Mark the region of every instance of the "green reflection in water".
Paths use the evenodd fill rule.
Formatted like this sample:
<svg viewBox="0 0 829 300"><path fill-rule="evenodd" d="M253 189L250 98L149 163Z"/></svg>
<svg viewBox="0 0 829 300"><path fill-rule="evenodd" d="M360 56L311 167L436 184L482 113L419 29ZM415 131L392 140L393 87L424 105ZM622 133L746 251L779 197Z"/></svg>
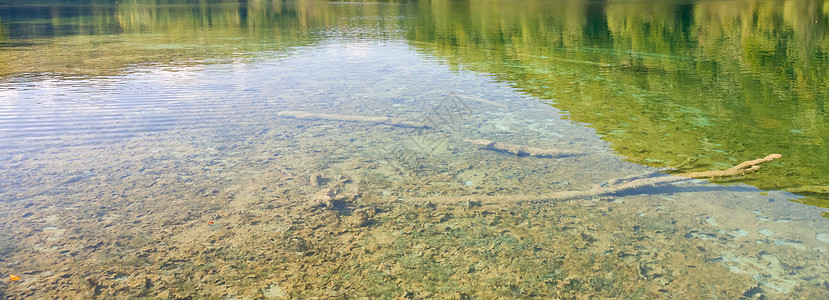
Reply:
<svg viewBox="0 0 829 300"><path fill-rule="evenodd" d="M565 111L569 119L590 125L622 155L635 162L652 166L682 166L683 170L725 169L740 162L781 152L786 159L764 167L763 171L738 180L765 189L783 189L809 196L799 201L829 208L827 182L829 178L829 121L826 116L826 100L829 95L829 41L826 37L828 6L822 1L709 1L687 2L645 1L523 1L519 4L498 1L467 3L445 1L434 4L419 3L422 20L408 31L407 38L419 48L445 58L455 67L490 73L504 81Z"/></svg>
<svg viewBox="0 0 829 300"><path fill-rule="evenodd" d="M490 74L565 111L568 118L595 128L620 154L635 162L653 166L682 166L684 171L719 169L772 153L783 153L785 158L740 181L766 189L782 189L809 196L799 201L829 208L829 151L826 100L829 95L829 41L826 37L829 1L706 1L684 2L660 1L446 1L390 3L363 3L357 6L334 2L230 1L160 1L134 0L92 4L69 1L27 1L26 14L13 14L10 7L0 10L0 76L29 73L53 73L77 75L112 75L139 64L224 61L300 45L310 45L327 38L366 39L405 38L418 49L441 58L451 66Z"/></svg>

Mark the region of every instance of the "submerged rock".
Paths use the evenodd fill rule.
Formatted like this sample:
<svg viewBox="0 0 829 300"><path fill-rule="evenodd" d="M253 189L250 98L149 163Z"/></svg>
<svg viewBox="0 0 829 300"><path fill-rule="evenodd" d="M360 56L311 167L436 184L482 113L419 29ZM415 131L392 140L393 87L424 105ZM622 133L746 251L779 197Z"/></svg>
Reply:
<svg viewBox="0 0 829 300"><path fill-rule="evenodd" d="M351 216L348 217L348 222L350 226L355 227L362 227L367 226L371 224L372 220L376 213L375 209L372 207L365 207L356 210L352 212Z"/></svg>
<svg viewBox="0 0 829 300"><path fill-rule="evenodd" d="M273 283L267 287L263 290L263 294L266 299L279 299L288 298L289 294L279 287L277 283Z"/></svg>

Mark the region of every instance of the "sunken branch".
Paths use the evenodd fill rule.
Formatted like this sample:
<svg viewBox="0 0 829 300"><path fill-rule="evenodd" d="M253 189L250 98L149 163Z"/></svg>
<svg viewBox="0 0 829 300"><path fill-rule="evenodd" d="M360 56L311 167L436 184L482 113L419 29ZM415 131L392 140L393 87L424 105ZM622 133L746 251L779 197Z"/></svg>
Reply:
<svg viewBox="0 0 829 300"><path fill-rule="evenodd" d="M472 144L479 145L483 149L503 152L519 156L527 156L547 158L556 157L573 156L584 155L584 153L563 150L552 148L541 148L505 143L482 139L477 139L475 140L468 140L466 141Z"/></svg>

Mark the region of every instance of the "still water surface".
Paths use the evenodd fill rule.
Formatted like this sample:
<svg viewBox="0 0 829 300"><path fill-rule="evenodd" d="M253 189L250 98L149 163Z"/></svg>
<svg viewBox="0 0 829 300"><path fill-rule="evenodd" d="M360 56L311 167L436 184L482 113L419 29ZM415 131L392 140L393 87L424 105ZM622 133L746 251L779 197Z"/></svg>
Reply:
<svg viewBox="0 0 829 300"><path fill-rule="evenodd" d="M346 298L646 298L829 298L829 220L821 215L829 204L829 127L825 106L829 91L829 1L472 1L393 2L169 1L121 1L5 1L0 8L0 272L21 276L0 286L0 295L9 298L213 298L217 299ZM670 174L724 169L774 153L783 155L752 174L707 180L683 180Z"/></svg>

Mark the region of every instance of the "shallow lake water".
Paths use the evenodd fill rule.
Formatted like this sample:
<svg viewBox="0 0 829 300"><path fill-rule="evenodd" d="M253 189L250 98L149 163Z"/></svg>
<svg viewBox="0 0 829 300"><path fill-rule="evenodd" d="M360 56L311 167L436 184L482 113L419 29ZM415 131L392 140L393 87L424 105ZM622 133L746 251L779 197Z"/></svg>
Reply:
<svg viewBox="0 0 829 300"><path fill-rule="evenodd" d="M829 220L824 216L827 200L826 87L828 5L821 1L647 2L528 1L520 4L504 1L362 2L198 1L117 1L90 4L67 1L9 2L0 6L0 270L20 278L0 283L0 299L270 299L347 298L389 299L604 298L718 298L821 299L829 297ZM751 173L705 180L682 177L693 171L721 170L774 153L783 155Z"/></svg>

